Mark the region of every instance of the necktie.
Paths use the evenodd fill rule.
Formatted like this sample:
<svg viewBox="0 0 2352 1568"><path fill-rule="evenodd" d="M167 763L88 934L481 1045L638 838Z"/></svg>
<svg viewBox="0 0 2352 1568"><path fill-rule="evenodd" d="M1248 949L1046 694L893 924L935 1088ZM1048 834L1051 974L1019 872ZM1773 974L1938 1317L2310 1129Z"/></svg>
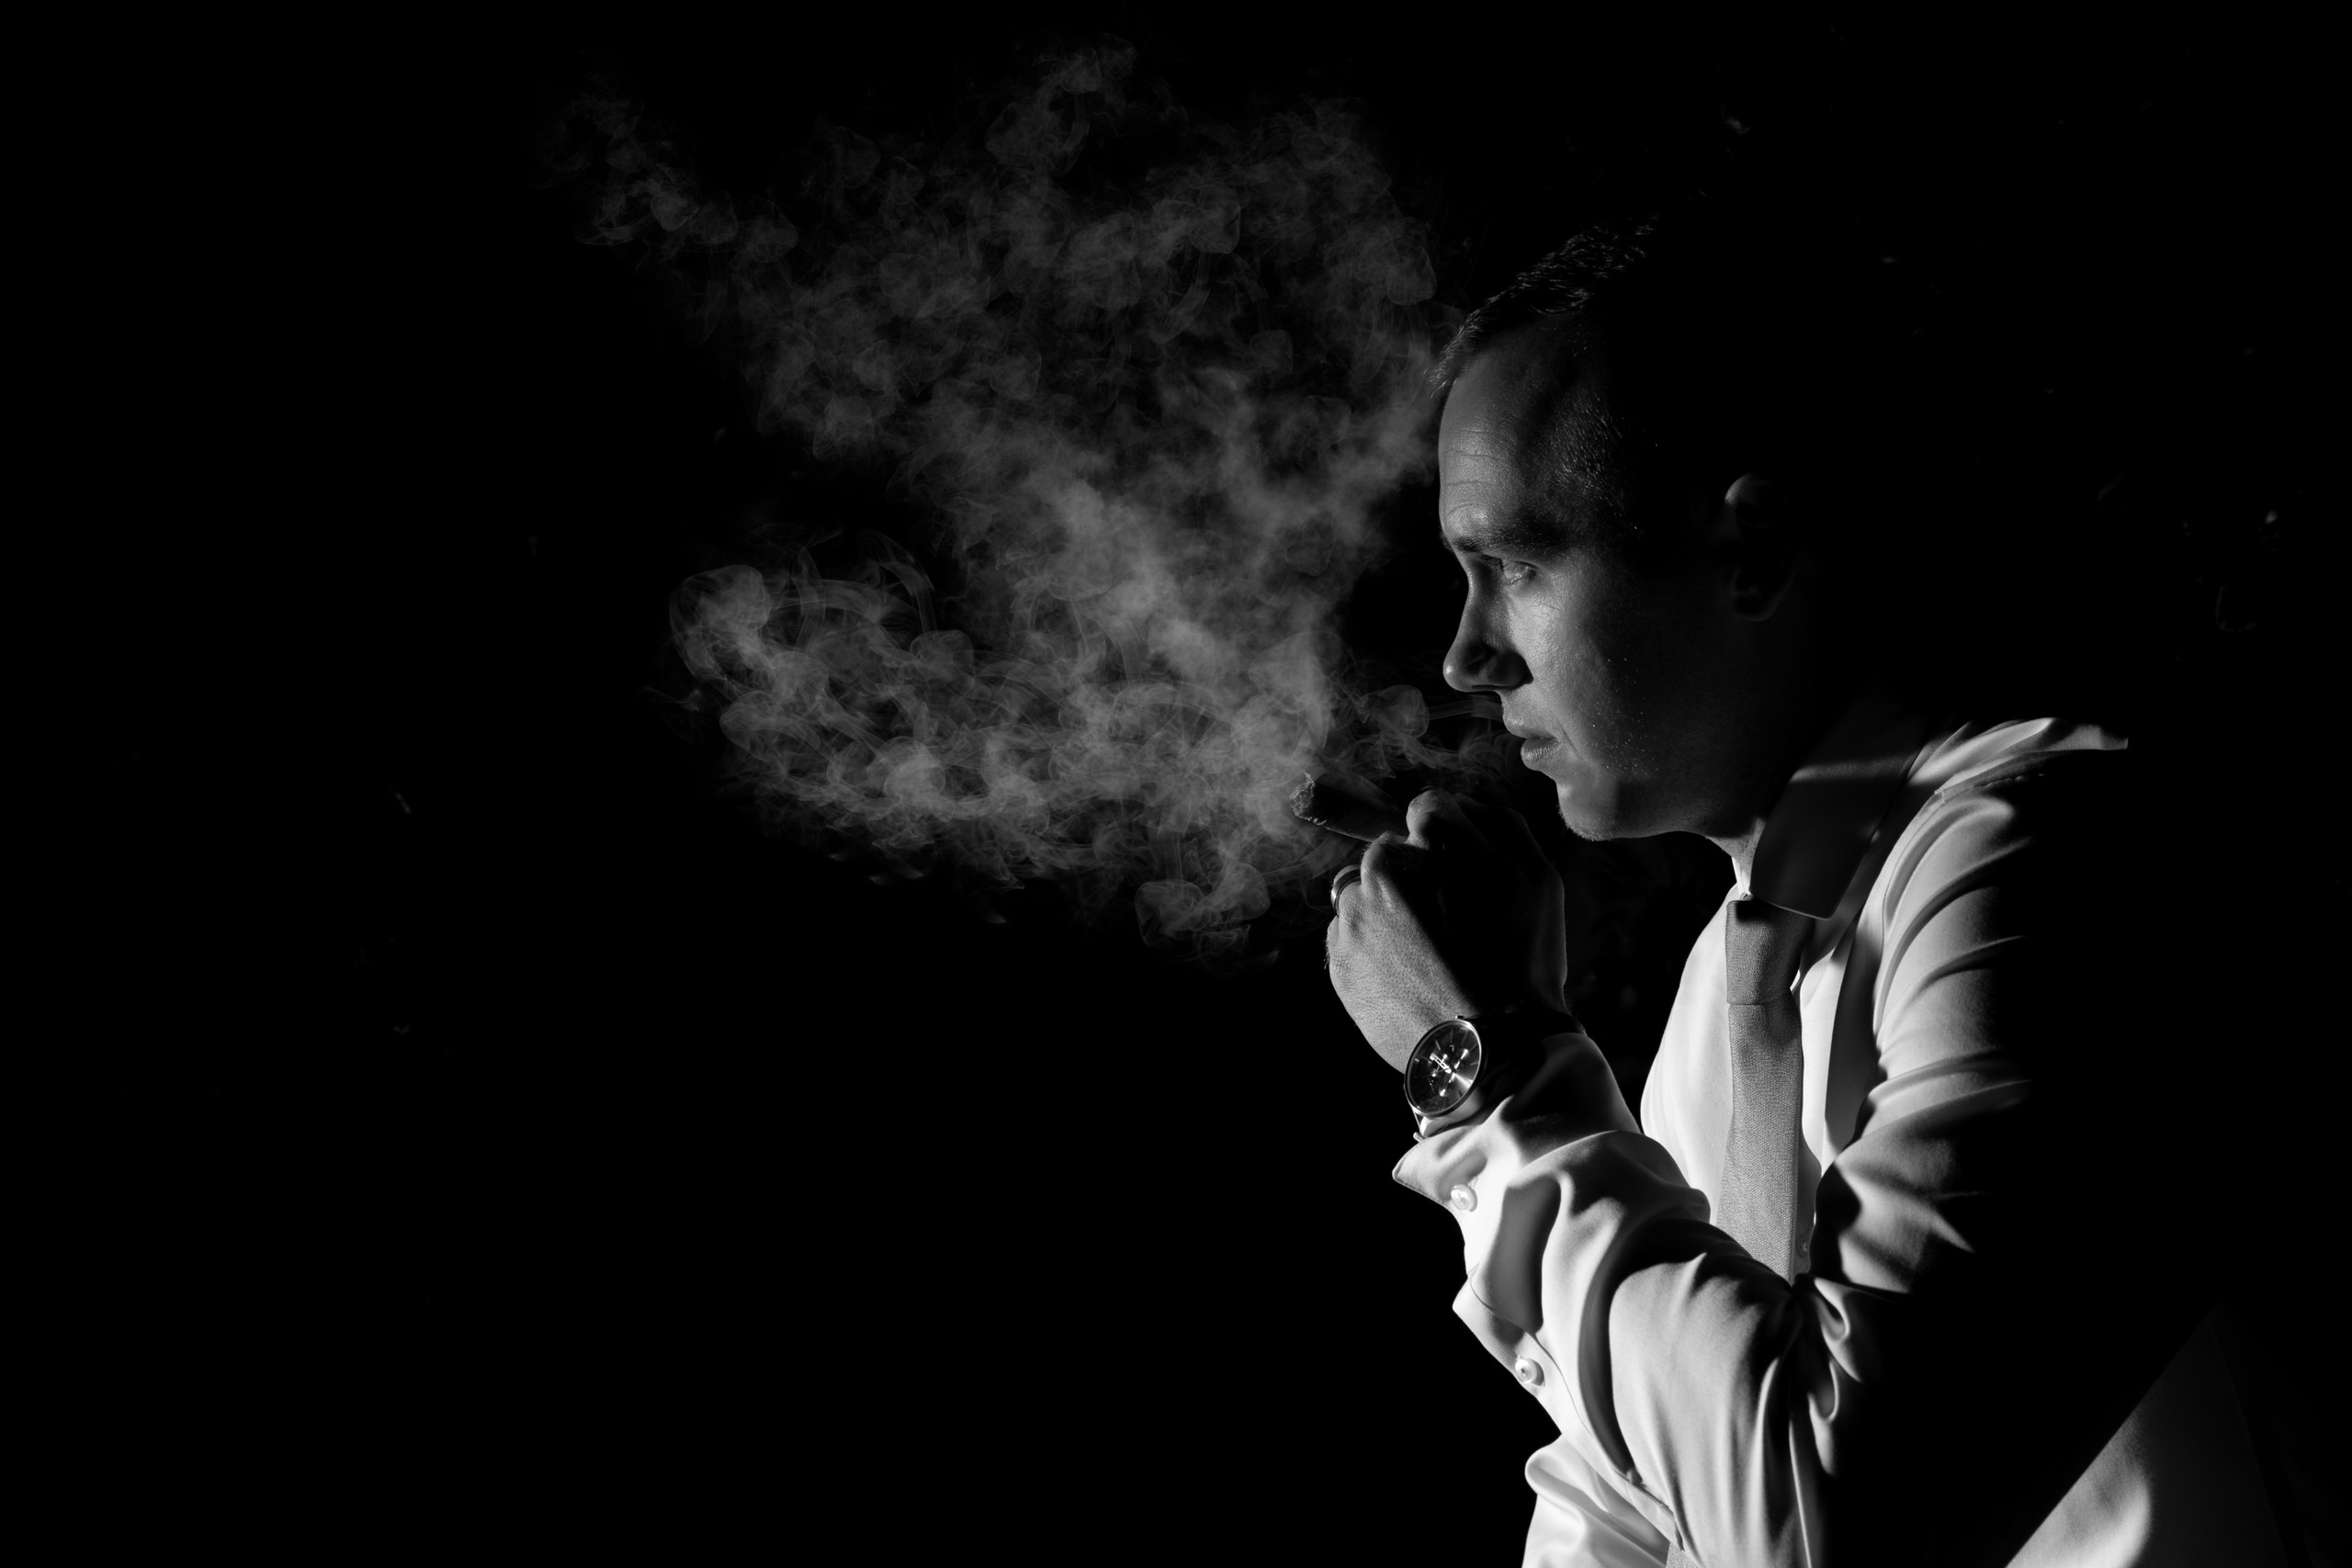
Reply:
<svg viewBox="0 0 2352 1568"><path fill-rule="evenodd" d="M1803 1088L1802 1020L1791 987L1814 922L1804 915L1751 898L1726 905L1726 972L1733 1108L1717 1215L1719 1225L1786 1280L1795 1273L1800 1126ZM1669 1542L1668 1568L1697 1568L1696 1560Z"/></svg>
<svg viewBox="0 0 2352 1568"><path fill-rule="evenodd" d="M1804 915L1751 898L1727 904L1725 936L1733 1109L1722 1179L1718 1223L1756 1258L1790 1280L1797 1267L1800 1124L1804 1077L1800 1014L1791 987L1814 922Z"/></svg>

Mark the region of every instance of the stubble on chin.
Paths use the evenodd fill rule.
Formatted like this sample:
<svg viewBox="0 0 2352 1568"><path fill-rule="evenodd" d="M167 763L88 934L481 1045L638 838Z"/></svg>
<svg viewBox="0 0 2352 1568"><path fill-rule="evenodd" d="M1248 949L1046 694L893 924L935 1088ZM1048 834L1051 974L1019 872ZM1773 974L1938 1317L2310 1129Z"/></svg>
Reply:
<svg viewBox="0 0 2352 1568"><path fill-rule="evenodd" d="M1604 822L1598 823L1583 821L1562 811L1562 820L1573 836L1585 841L1596 843L1611 841L1631 836L1618 824Z"/></svg>
<svg viewBox="0 0 2352 1568"><path fill-rule="evenodd" d="M1588 790L1580 789L1572 793L1568 785L1555 782L1555 804L1563 823L1573 835L1587 841L1600 842L1623 836L1609 813L1593 809L1592 794Z"/></svg>
<svg viewBox="0 0 2352 1568"><path fill-rule="evenodd" d="M1555 800L1563 824L1577 837L1591 843L1653 836L1669 829L1641 819L1655 810L1655 798L1642 789L1585 778L1571 785L1555 780Z"/></svg>

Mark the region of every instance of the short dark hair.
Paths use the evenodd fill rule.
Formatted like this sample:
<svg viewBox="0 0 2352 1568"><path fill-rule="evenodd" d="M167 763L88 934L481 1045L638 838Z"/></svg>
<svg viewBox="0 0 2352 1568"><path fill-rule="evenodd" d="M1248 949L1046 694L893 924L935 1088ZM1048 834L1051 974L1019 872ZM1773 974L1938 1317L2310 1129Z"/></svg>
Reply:
<svg viewBox="0 0 2352 1568"><path fill-rule="evenodd" d="M1661 525L1666 487L1725 487L1744 472L1764 472L1804 496L1803 513L1820 535L1842 530L1883 474L1894 448L1887 437L1890 383L1874 353L1874 297L1833 224L1752 205L1700 202L1678 211L1595 223L1581 230L1467 316L1436 360L1429 384L1440 405L1474 358L1524 328L1549 328L1563 385L1597 355L1608 367L1606 398L1563 399L1551 416L1577 426L1561 434L1549 460L1573 466L1586 505L1557 508L1562 547L1589 543L1637 562L1658 559L1676 535Z"/></svg>
<svg viewBox="0 0 2352 1568"><path fill-rule="evenodd" d="M1466 316L1436 361L1430 377L1432 390L1441 400L1478 351L1516 328L1540 322L1588 333L1611 301L1612 285L1638 269L1648 257L1657 224L1653 219L1631 223L1603 222L1580 231Z"/></svg>

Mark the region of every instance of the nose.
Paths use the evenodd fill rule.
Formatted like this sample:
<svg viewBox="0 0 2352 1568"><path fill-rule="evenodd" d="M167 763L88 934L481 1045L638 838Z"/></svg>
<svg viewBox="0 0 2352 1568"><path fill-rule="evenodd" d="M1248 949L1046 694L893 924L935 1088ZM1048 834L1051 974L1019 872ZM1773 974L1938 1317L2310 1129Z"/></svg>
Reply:
<svg viewBox="0 0 2352 1568"><path fill-rule="evenodd" d="M1466 597L1457 631L1443 661L1443 675L1450 687L1464 693L1510 690L1527 683L1528 673L1522 661L1493 624L1496 609L1487 595L1474 589Z"/></svg>

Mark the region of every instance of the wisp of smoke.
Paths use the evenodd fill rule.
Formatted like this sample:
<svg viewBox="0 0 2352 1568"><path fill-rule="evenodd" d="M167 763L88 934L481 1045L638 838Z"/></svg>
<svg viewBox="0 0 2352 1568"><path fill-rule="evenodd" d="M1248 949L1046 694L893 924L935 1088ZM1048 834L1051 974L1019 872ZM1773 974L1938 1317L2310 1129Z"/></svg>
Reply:
<svg viewBox="0 0 2352 1568"><path fill-rule="evenodd" d="M985 885L1055 880L1095 908L1127 896L1148 943L1228 968L1265 958L1250 928L1285 891L1319 884L1346 849L1293 818L1285 800L1303 772L1337 767L1373 776L1478 762L1430 741L1430 709L1413 687L1354 690L1333 612L1379 550L1373 509L1429 463L1423 400L1433 277L1422 229L1400 209L1385 170L1343 109L1317 105L1237 127L1193 119L1165 93L1133 86L1134 51L1117 44L1048 58L981 135L937 146L891 145L820 126L797 193L748 202L700 186L687 161L626 100L590 95L570 115L558 168L593 182L588 237L663 267L702 326L739 345L763 430L800 443L819 460L886 464L894 488L939 519L932 563L957 590L940 595L912 551L874 534L864 570L826 576L808 553L778 571L740 566L695 578L676 597L674 636L756 787L783 819L858 845L904 873L951 865ZM1154 152L1132 178L1089 168L1089 149Z"/></svg>

